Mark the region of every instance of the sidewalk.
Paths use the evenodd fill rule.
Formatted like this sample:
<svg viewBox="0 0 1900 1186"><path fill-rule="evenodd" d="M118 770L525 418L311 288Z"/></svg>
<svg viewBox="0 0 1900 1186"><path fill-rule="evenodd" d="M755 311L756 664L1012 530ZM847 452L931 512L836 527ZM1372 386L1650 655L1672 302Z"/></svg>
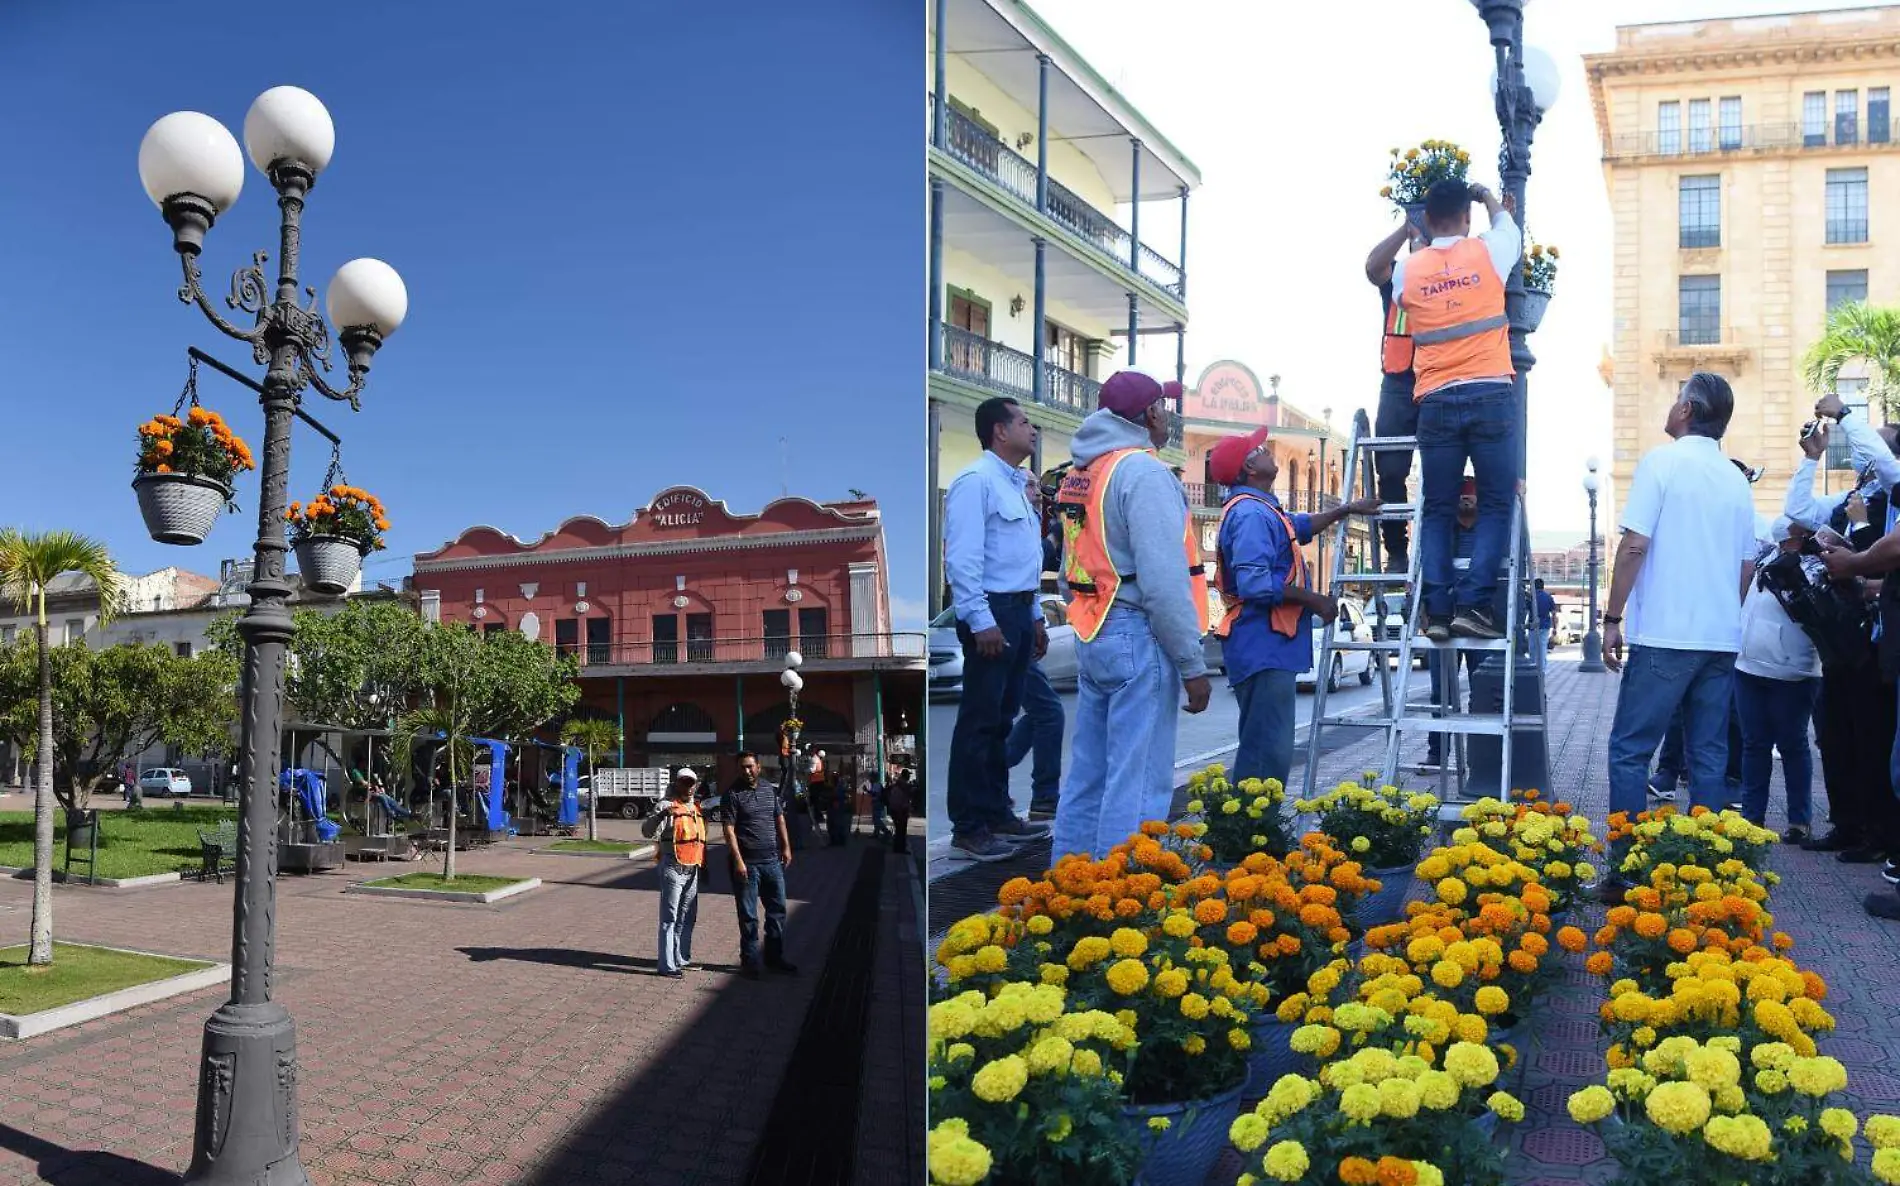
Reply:
<svg viewBox="0 0 1900 1186"><path fill-rule="evenodd" d="M737 930L725 873L717 860L703 896L694 953L701 967L679 983L652 974L658 902L656 866L640 861L532 854L527 839L458 857L461 872L541 877L543 887L492 907L344 896L346 882L393 872L382 868L279 881L277 995L298 1021L302 1159L314 1184L641 1183L659 1186L922 1183L924 1109L920 865L857 836L846 849L799 851L789 876L788 955L802 975L750 983L736 976ZM222 995L209 990L0 1048L0 1182L133 1185L174 1181L189 1160L201 1026ZM141 891L56 890L57 937L228 959L232 885L186 883ZM30 883L0 879L0 926L23 938L30 908Z"/></svg>

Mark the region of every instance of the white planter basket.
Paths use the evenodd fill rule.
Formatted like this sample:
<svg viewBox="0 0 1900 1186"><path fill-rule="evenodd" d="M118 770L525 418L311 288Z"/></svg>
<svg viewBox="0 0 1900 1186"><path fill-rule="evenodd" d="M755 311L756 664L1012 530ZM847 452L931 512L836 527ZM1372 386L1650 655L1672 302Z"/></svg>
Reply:
<svg viewBox="0 0 1900 1186"><path fill-rule="evenodd" d="M141 513L151 538L160 543L187 546L201 544L229 502L232 492L230 487L206 477L180 474L144 474L133 482Z"/></svg>
<svg viewBox="0 0 1900 1186"><path fill-rule="evenodd" d="M361 568L364 552L356 541L332 537L308 537L294 546L302 582L310 591L326 596L341 596L355 583Z"/></svg>
<svg viewBox="0 0 1900 1186"><path fill-rule="evenodd" d="M1537 332L1552 299L1552 293L1526 288L1523 292L1523 316L1527 332Z"/></svg>

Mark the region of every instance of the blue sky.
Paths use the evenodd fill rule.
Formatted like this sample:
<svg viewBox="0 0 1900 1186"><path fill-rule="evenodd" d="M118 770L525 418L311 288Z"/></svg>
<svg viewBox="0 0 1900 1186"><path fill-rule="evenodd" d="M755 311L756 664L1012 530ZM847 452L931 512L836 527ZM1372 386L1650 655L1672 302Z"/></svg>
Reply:
<svg viewBox="0 0 1900 1186"><path fill-rule="evenodd" d="M191 344L252 370L247 352L175 299L179 270L166 227L139 185L135 154L146 127L170 110L202 110L239 135L250 100L273 84L301 85L325 102L337 126L337 149L306 207L302 281L320 289L345 259L372 255L401 271L410 293L410 316L377 358L362 413L313 397L311 411L344 435L348 477L384 497L395 528L367 575L394 583L413 555L483 522L531 539L578 512L620 522L670 484L692 484L748 513L781 493L781 437L786 437L790 493L840 499L857 486L882 502L899 624L921 623L924 574L920 5L874 0L704 5L386 1L372 20L278 5L224 6L192 13L133 0L8 0L0 7L1 221L11 229L11 283L0 289L0 403L7 429L0 471L0 524L80 530L106 540L123 568L142 572L171 563L215 575L219 559L250 554L257 475L239 486L245 515L225 517L205 546L175 549L146 538L129 485L136 425L178 399ZM232 270L276 243L276 208L266 180L248 165L242 198L211 232L203 263L208 288L220 302ZM251 393L207 371L200 395L258 447L262 416ZM308 496L324 474L328 444L301 426L293 449L292 498Z"/></svg>

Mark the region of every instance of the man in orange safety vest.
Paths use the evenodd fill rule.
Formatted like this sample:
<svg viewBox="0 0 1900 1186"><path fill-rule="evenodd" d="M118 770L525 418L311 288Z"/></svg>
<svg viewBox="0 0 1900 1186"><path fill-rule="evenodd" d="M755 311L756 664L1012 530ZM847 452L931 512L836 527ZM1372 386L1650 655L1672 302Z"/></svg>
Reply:
<svg viewBox="0 0 1900 1186"><path fill-rule="evenodd" d="M1074 466L1064 478L1056 499L1064 537L1063 575L1070 591L1069 622L1076 629L1079 682L1070 764L1059 794L1052 854L1086 853L1100 859L1148 820L1166 820L1171 803L1177 720L1185 687L1188 713L1203 712L1211 695L1201 642L1207 630L1208 602L1198 543L1189 515L1185 489L1156 453L1169 439L1171 403L1180 397L1181 385L1125 369L1102 384L1099 409L1087 417L1071 439Z"/></svg>
<svg viewBox="0 0 1900 1186"><path fill-rule="evenodd" d="M662 895L659 914L658 974L678 979L690 965L691 944L696 917L700 873L705 859L706 823L694 796L699 776L689 767L682 767L674 778L666 800L655 808L642 824L643 834L657 841L655 853L662 870Z"/></svg>
<svg viewBox="0 0 1900 1186"><path fill-rule="evenodd" d="M1496 581L1507 550L1511 506L1521 475L1517 472L1520 425L1505 299L1506 278L1522 263L1522 237L1508 209L1485 187L1445 178L1426 191L1424 219L1431 243L1393 264L1391 285L1408 323L1413 348L1422 498L1421 551L1426 637L1439 643L1455 635L1486 640L1504 637L1496 606ZM1453 523L1468 460L1479 490L1478 520L1470 566L1460 575L1453 570ZM1470 238L1470 206L1482 202L1491 218L1490 230Z"/></svg>

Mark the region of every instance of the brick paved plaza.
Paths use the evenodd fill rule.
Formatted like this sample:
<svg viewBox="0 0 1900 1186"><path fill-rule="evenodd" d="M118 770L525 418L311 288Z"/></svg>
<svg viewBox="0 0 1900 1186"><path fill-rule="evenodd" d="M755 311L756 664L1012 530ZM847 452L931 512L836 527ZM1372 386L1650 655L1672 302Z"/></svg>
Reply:
<svg viewBox="0 0 1900 1186"><path fill-rule="evenodd" d="M279 880L277 995L298 1020L303 1161L316 1184L639 1183L649 1186L851 1182L869 1186L922 1181L923 994L917 865L858 836L846 850L801 850L789 875L788 955L802 975L751 983L736 976L737 930L725 875L717 860L699 916L694 955L702 967L679 983L653 976L658 876L652 861L533 854L529 839L458 857L459 872L541 877L543 887L490 907L344 895L345 883L422 864ZM0 1048L0 1183L133 1186L173 1181L189 1161L200 1030L223 990L207 990ZM133 890L58 888L56 921L59 938L227 960L232 882ZM0 925L24 937L31 883L0 879Z"/></svg>

